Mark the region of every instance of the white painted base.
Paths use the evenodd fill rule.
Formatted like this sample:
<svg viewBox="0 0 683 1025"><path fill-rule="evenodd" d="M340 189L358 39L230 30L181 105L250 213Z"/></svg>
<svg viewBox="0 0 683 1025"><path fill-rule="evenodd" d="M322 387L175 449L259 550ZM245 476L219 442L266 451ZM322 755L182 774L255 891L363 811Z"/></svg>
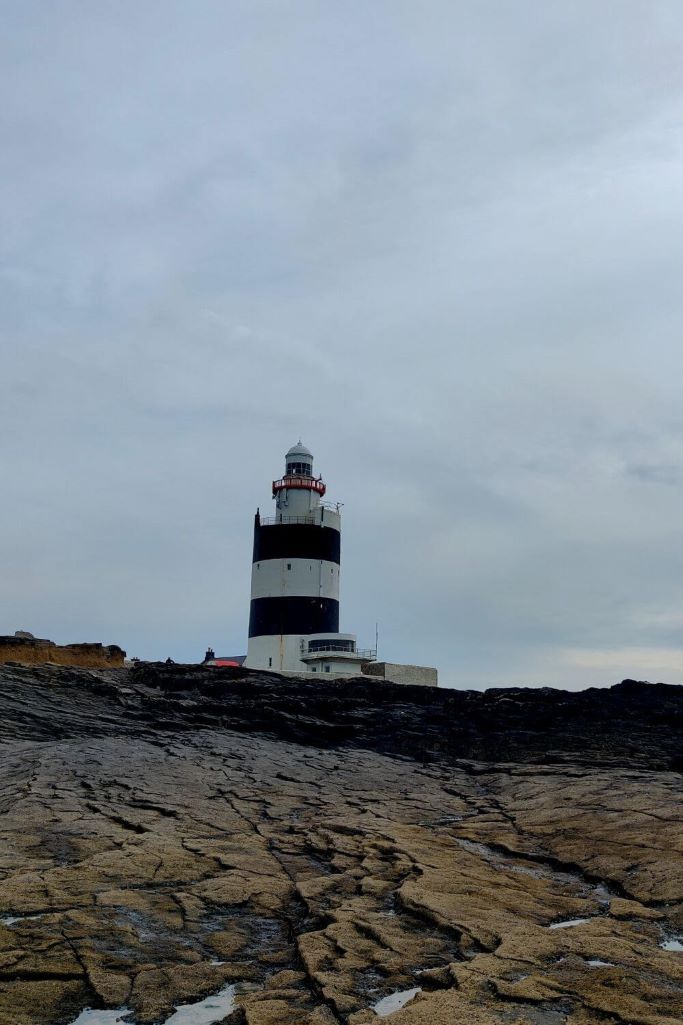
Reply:
<svg viewBox="0 0 683 1025"><path fill-rule="evenodd" d="M360 675L361 660L353 655L340 652L329 652L313 658L309 657L309 661L302 661L302 640L304 649L310 637L299 635L270 635L249 638L247 657L244 664L247 668L269 670L317 677L330 674L345 676ZM315 637L326 637L355 640L354 635L346 634L336 635L311 635Z"/></svg>
<svg viewBox="0 0 683 1025"><path fill-rule="evenodd" d="M307 668L300 658L302 637L298 635L269 635L249 638L247 658L244 663L248 668L301 673L307 672Z"/></svg>

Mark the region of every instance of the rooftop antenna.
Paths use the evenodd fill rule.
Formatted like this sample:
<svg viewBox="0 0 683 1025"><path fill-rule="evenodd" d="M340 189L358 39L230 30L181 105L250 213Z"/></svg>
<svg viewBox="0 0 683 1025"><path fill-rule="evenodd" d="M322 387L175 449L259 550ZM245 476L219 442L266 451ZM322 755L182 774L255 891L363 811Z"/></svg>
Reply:
<svg viewBox="0 0 683 1025"><path fill-rule="evenodd" d="M375 656L377 659L378 653L378 624L376 621L376 628L375 649Z"/></svg>

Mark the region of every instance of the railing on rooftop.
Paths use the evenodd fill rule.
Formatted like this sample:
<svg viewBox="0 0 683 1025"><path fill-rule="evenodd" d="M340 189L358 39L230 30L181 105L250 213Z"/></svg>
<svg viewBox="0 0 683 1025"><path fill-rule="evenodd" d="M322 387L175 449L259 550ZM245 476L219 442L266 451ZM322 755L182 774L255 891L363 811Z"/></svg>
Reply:
<svg viewBox="0 0 683 1025"><path fill-rule="evenodd" d="M359 649L351 650L342 643L329 642L324 649L320 649L316 648L305 650L300 657L304 659L310 658L327 657L333 657L341 655L349 655L354 657L368 660L372 660L376 659L377 653L377 649Z"/></svg>

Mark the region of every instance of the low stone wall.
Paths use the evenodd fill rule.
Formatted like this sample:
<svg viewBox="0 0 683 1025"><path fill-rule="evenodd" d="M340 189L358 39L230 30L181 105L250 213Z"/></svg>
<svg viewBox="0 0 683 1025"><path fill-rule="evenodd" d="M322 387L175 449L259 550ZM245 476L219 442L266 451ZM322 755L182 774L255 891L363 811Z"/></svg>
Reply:
<svg viewBox="0 0 683 1025"><path fill-rule="evenodd" d="M46 639L11 636L0 636L0 663L15 662L30 665L51 663L60 665L87 668L115 668L124 666L125 652L116 645L105 646L100 643L84 643L65 645L59 645Z"/></svg>
<svg viewBox="0 0 683 1025"><path fill-rule="evenodd" d="M387 682L406 685L434 687L438 687L438 673L435 668L408 664L397 664L385 662L371 662L363 665L362 670L363 675L379 678Z"/></svg>

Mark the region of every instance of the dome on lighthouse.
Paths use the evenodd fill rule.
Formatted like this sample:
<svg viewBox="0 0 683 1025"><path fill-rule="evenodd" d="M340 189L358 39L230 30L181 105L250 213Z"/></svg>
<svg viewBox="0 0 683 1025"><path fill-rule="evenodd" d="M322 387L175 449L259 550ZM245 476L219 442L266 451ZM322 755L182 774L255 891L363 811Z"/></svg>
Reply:
<svg viewBox="0 0 683 1025"><path fill-rule="evenodd" d="M307 477L312 477L312 472L313 454L299 441L297 444L291 447L286 454L286 475L299 475Z"/></svg>
<svg viewBox="0 0 683 1025"><path fill-rule="evenodd" d="M288 459L296 457L302 457L312 461L313 457L312 453L302 443L300 439L297 444L291 447L286 454L286 458Z"/></svg>

